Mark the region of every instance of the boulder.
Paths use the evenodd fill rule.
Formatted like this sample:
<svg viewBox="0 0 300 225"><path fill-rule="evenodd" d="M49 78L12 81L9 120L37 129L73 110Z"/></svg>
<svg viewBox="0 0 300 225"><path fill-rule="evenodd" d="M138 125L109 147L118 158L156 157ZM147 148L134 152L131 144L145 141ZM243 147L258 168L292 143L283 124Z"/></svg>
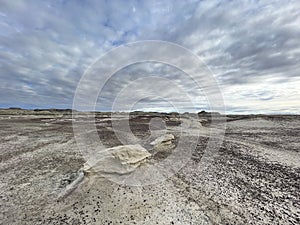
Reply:
<svg viewBox="0 0 300 225"><path fill-rule="evenodd" d="M86 163L85 163L83 171L88 174L91 173L104 173L119 174L121 175L130 173L134 171L138 167L146 161L151 155L147 150L137 143L136 145L125 145L109 148L96 154L94 158Z"/></svg>
<svg viewBox="0 0 300 225"><path fill-rule="evenodd" d="M155 151L158 152L168 152L172 150L175 146L174 142L175 138L174 135L170 134L165 134L165 135L160 137L156 139L152 142L149 144L153 145Z"/></svg>

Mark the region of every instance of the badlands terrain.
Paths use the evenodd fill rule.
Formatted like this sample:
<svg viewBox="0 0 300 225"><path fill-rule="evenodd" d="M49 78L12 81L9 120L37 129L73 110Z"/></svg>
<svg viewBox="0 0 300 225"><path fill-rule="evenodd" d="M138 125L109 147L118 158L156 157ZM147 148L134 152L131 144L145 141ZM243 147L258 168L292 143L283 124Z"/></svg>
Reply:
<svg viewBox="0 0 300 225"><path fill-rule="evenodd" d="M119 124L128 121L124 113L97 113L94 120L99 138L106 149L107 157L91 157L94 163L87 164L86 153L79 148L74 135L72 123L79 122L83 124L91 122L92 113L77 113L77 118L72 118L72 110L39 110L1 109L0 117L0 224L129 224L180 224L200 224L300 224L300 116L292 115L238 115L218 116L213 124L209 113L191 114L176 114L135 112L130 114L129 124L132 132L139 142L129 139L126 143L118 138L112 123ZM154 180L148 179L149 183L141 183L146 176L138 175L136 180L130 180L135 171L163 161L172 155L175 148L184 159L186 153L188 158L181 167L171 175L160 170L162 181L150 184L159 176L155 173L151 174ZM216 135L221 144L213 149L207 147L213 129L212 135ZM190 126L180 133L183 122L189 122ZM181 138L187 142L180 145ZM226 118L226 130L222 130L225 122ZM189 144L195 144L192 149Z"/></svg>

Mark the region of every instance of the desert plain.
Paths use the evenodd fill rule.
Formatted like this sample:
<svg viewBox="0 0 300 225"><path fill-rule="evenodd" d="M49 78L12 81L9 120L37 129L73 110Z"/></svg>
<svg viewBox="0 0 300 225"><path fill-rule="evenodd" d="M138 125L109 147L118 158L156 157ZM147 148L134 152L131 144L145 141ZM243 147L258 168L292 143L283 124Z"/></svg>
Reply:
<svg viewBox="0 0 300 225"><path fill-rule="evenodd" d="M100 174L83 174L83 178L78 180L86 160L74 137L72 110L41 110L1 109L0 116L0 224L116 224L177 224L181 225L190 224L200 225L205 224L300 224L300 115L234 115L220 116L224 119L212 125L209 114L204 113L192 115L194 127L184 133L185 138L192 137L196 130L200 130L196 145L184 166L163 181L150 185L140 185L132 186L115 182ZM163 121L165 125L152 128L159 134L161 128L174 137L170 142L173 148L178 144L180 126L183 120L189 120L188 114L153 113L137 112L131 114L129 119L130 129L135 136L144 141L140 145L147 150L151 156L147 163L154 163L168 157L172 153L172 149L165 152L156 152L149 143L154 141L151 135L150 122L156 118ZM112 113L95 113L95 122L99 138L105 147L110 148L123 145L112 128L112 121L119 123L126 119L122 113ZM203 166L202 158L205 154L211 128L217 131L226 121L226 127L221 144L210 161ZM187 149L178 149L184 153Z"/></svg>

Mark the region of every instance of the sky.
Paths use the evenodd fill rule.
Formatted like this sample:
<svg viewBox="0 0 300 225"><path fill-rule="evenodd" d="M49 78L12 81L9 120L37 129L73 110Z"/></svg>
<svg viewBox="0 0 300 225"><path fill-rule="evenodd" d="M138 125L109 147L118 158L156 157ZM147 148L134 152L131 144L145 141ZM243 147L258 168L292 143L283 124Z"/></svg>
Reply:
<svg viewBox="0 0 300 225"><path fill-rule="evenodd" d="M147 40L161 40L175 43L188 49L199 57L210 69L222 93L227 113L300 113L300 1L280 0L268 1L248 0L242 1L196 0L186 1L166 0L162 1L140 0L129 1L117 0L106 1L98 0L27 0L0 0L0 108L9 107L36 108L71 108L76 88L82 76L92 63L108 51L121 45L133 42ZM171 66L153 62L133 64L116 72L101 92L97 102L96 110L109 111L118 93L138 78L153 75L167 79L172 84L160 91L168 93L179 107L179 111L209 110L209 104L201 90L192 83L183 72ZM143 84L134 85L134 94L141 97L141 101L134 105L134 110L173 111L172 103L158 97L145 97ZM179 86L194 100L195 108L187 105L182 92L175 88Z"/></svg>

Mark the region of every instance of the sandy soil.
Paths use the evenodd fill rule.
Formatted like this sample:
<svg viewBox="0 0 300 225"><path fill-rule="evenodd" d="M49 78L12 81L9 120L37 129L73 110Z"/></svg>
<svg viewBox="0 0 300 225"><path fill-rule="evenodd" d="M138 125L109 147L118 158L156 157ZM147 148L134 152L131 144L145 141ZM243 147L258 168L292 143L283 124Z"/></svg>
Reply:
<svg viewBox="0 0 300 225"><path fill-rule="evenodd" d="M228 116L226 133L223 144L214 159L206 163L204 168L201 160L208 140L209 120L204 117L197 121L202 123L199 142L187 164L172 177L161 183L149 186L133 187L117 184L97 175L85 177L75 190L67 195L61 195L77 176L85 161L78 148L74 138L70 113L28 113L21 115L17 113L6 112L0 114L0 218L1 224L160 224L300 224L300 116ZM97 115L97 123L98 133L103 143L109 148L121 144L111 128L111 121L109 115ZM149 137L149 120L158 115L138 115L130 121L132 131L137 137L144 138ZM167 124L168 131L178 137L179 122L169 120ZM185 135L194 136L192 130ZM158 156L155 160L166 156ZM118 118L122 121L122 114Z"/></svg>

